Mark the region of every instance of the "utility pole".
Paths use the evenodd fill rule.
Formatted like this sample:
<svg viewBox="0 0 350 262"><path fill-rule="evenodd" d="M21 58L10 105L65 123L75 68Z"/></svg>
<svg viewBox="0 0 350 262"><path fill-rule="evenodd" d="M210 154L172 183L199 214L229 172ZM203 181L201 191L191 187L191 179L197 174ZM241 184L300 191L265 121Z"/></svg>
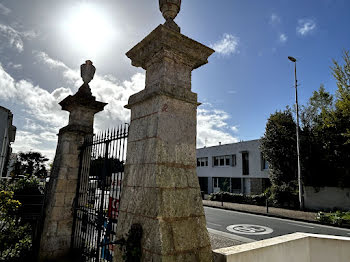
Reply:
<svg viewBox="0 0 350 262"><path fill-rule="evenodd" d="M301 173L300 156L300 148L299 129L299 114L298 97L298 93L297 88L298 84L297 83L296 64L297 60L293 57L289 56L288 59L294 63L295 67L294 67L295 87L295 99L296 115L296 119L297 123L296 128L297 148L297 154L298 174L298 180L299 194L299 198L300 210L304 210L304 205L303 190Z"/></svg>

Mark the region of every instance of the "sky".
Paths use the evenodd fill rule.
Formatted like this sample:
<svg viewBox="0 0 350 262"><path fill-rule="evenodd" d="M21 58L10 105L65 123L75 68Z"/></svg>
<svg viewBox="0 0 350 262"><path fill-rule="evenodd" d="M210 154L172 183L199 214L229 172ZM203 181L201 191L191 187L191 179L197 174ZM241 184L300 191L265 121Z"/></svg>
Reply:
<svg viewBox="0 0 350 262"><path fill-rule="evenodd" d="M192 72L192 91L198 93L198 98L202 105L198 107L197 122L197 147L208 146L257 139L263 136L267 119L274 112L294 104L294 64L286 58L293 55L297 60L299 102L305 105L314 91L323 83L327 91L335 93L336 85L331 73L332 59L341 60L343 50L350 50L350 36L348 29L350 22L350 1L344 0L184 0L182 4L181 11L175 20L181 28L181 33L212 48L216 51L209 59L209 63ZM62 111L58 103L67 96L75 93L82 83L79 70L80 65L88 59L92 60L97 69L94 79L90 84L94 96L100 101L108 103L104 111L95 116L95 132L129 122L130 112L125 109L129 96L142 90L145 82L145 70L133 66L124 54L164 21L160 12L157 0L59 0L0 0L0 105L10 109L14 115L14 124L17 128L16 140L13 146L14 151L39 151L52 159L56 148L58 130L68 123L68 112Z"/></svg>

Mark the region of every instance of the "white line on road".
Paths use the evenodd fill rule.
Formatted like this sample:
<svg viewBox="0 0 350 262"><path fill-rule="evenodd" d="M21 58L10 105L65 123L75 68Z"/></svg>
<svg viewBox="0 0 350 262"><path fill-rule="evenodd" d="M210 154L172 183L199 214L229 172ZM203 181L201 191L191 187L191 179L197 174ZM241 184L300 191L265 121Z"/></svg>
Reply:
<svg viewBox="0 0 350 262"><path fill-rule="evenodd" d="M220 226L221 228L222 225L209 222L206 223L212 225L216 226Z"/></svg>
<svg viewBox="0 0 350 262"><path fill-rule="evenodd" d="M224 237L231 239L240 241L244 243L246 243L255 242L256 240L240 236L230 233L228 233L217 230L211 228L207 228L209 233L215 234Z"/></svg>
<svg viewBox="0 0 350 262"><path fill-rule="evenodd" d="M219 210L223 212L230 213L234 213L242 215L242 214L255 217L263 217L267 219L276 220L278 220L282 222L288 222L295 223L295 221L290 219L280 218L273 217L267 216L259 215L243 212L236 211L230 210L221 209L210 207L203 207L206 209L213 209L217 212ZM321 224L317 224L310 222L310 223L298 221L299 224L310 225L317 227L329 228L330 229L341 231L350 232L350 229L334 227L334 226L323 225Z"/></svg>
<svg viewBox="0 0 350 262"><path fill-rule="evenodd" d="M293 223L286 223L290 225L298 226L306 228L309 228L313 229L314 227L302 225Z"/></svg>

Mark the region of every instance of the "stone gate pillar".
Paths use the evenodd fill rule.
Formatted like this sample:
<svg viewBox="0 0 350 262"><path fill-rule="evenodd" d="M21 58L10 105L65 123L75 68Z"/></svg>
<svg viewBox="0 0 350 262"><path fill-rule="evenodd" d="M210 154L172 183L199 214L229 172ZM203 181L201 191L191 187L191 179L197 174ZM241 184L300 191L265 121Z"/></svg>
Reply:
<svg viewBox="0 0 350 262"><path fill-rule="evenodd" d="M62 107L62 110L70 111L69 121L68 125L60 129L58 136L58 143L46 195L44 221L40 242L39 255L39 261L67 261L70 254L73 220L73 202L76 195L79 169L79 159L80 147L87 136L92 136L93 132L93 127L94 115L98 112L102 111L106 103L98 102L92 94L88 84L92 78L87 80L82 71L82 76L85 82L75 95L67 97L59 103Z"/></svg>
<svg viewBox="0 0 350 262"><path fill-rule="evenodd" d="M196 134L197 94L191 91L191 71L207 63L207 59L215 51L179 33L171 22L172 28L161 24L143 40L126 54L131 60L134 66L141 67L146 70L146 85L144 90L131 96L126 107L131 109L131 121L128 140L127 154L120 209L117 228L117 239L124 237L128 234L132 224L141 224L143 231L141 243L142 251L142 261L212 261L212 254L201 197L199 184L196 172ZM115 261L122 261L120 249L116 248Z"/></svg>

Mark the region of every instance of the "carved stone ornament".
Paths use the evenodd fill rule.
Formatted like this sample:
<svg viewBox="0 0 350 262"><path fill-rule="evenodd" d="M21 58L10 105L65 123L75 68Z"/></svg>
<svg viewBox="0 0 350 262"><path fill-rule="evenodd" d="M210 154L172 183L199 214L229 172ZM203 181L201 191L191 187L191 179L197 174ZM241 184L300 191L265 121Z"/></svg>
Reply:
<svg viewBox="0 0 350 262"><path fill-rule="evenodd" d="M173 21L179 12L181 8L181 0L159 0L159 7L162 14L166 21L164 25L174 30L179 32L181 30L180 29L177 24Z"/></svg>
<svg viewBox="0 0 350 262"><path fill-rule="evenodd" d="M87 84L93 79L96 69L93 65L93 64L91 60L86 60L85 64L82 64L80 68L81 70L81 76L83 80L84 84Z"/></svg>

